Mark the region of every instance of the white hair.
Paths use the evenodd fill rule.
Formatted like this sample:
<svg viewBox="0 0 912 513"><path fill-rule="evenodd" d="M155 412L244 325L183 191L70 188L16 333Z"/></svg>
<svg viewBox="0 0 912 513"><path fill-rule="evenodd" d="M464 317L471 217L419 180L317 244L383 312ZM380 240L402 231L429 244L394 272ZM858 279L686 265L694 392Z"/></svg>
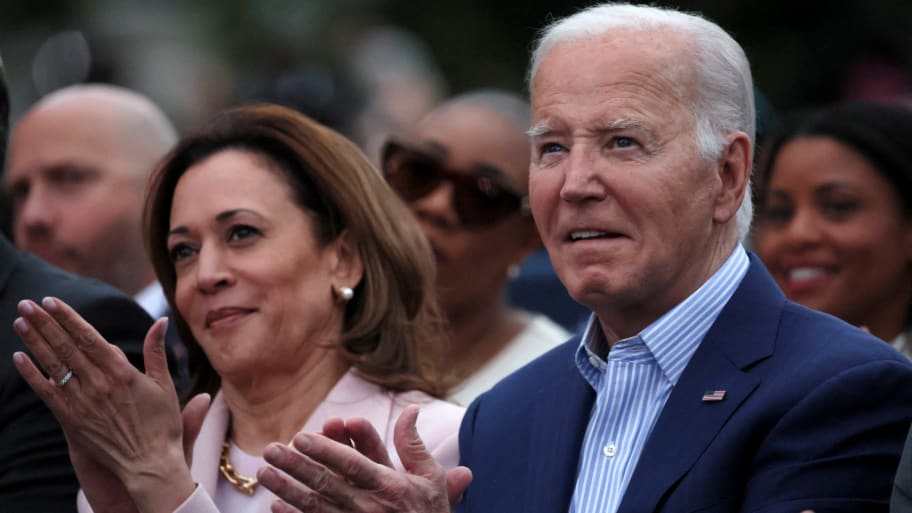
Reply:
<svg viewBox="0 0 912 513"><path fill-rule="evenodd" d="M617 29L625 30L668 30L689 37L694 45L693 58L697 83L694 109L696 142L701 157L707 160L717 160L724 149L727 135L740 130L748 135L752 148L755 140L755 113L753 87L749 63L741 46L719 26L698 15L664 8L616 3L610 3L591 7L553 23L544 28L532 54L528 83L531 91L533 79L544 56L558 43L575 40L596 38ZM736 215L736 222L739 238L743 240L748 236L753 214L750 179L748 180L743 200Z"/></svg>

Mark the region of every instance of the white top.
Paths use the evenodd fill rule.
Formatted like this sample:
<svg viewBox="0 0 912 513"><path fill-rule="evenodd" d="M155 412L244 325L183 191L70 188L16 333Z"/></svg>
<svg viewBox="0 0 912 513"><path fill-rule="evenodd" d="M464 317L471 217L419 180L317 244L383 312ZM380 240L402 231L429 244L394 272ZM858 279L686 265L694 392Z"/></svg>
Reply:
<svg viewBox="0 0 912 513"><path fill-rule="evenodd" d="M526 328L515 337L508 345L486 364L460 384L451 395L450 399L461 405L467 405L478 396L489 389L500 380L549 350L570 338L570 333L543 314L531 314L532 318Z"/></svg>
<svg viewBox="0 0 912 513"><path fill-rule="evenodd" d="M912 326L911 328L905 332L900 333L899 335L890 342L891 346L904 354L907 358L912 359Z"/></svg>
<svg viewBox="0 0 912 513"><path fill-rule="evenodd" d="M133 298L153 319L157 319L163 316L169 310L169 306L163 292L163 289L158 281L154 281L134 296Z"/></svg>

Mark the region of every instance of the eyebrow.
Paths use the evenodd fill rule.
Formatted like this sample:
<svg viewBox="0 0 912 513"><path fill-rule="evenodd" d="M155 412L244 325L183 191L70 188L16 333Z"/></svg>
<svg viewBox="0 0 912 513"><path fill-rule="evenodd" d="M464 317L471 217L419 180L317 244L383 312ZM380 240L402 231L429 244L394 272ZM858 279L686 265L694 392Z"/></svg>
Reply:
<svg viewBox="0 0 912 513"><path fill-rule="evenodd" d="M629 129L645 129L643 123L637 120L628 118L619 118L610 121L598 127L598 131L613 131Z"/></svg>
<svg viewBox="0 0 912 513"><path fill-rule="evenodd" d="M835 192L849 191L852 192L856 191L858 188L857 184L843 180L836 179L834 180L828 181L813 187L812 194L827 194ZM779 186L778 187L770 185L768 194L791 195L790 191L783 187Z"/></svg>
<svg viewBox="0 0 912 513"><path fill-rule="evenodd" d="M234 209L228 210L218 213L215 217L216 222L220 224L232 218L241 213L248 213L262 219L263 216L253 210L240 208L242 209ZM184 226L179 226L169 230L168 235L185 234L189 232L188 228Z"/></svg>
<svg viewBox="0 0 912 513"><path fill-rule="evenodd" d="M617 118L597 126L594 131L601 132L606 132L629 129L646 129L642 122L631 118ZM535 138L550 134L556 130L547 123L538 123L525 132L530 137Z"/></svg>
<svg viewBox="0 0 912 513"><path fill-rule="evenodd" d="M527 135L532 138L540 137L544 135L548 134L554 131L552 127L546 123L539 123L534 125L529 129L526 132Z"/></svg>

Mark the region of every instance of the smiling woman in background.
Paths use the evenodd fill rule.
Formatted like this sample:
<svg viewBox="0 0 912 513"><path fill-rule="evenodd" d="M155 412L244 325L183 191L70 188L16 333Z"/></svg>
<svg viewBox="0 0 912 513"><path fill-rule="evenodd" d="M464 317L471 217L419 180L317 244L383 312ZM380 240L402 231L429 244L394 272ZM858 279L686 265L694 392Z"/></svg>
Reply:
<svg viewBox="0 0 912 513"><path fill-rule="evenodd" d="M789 299L834 315L863 328L912 357L912 340L909 332L912 307L912 139L912 112L903 108L869 104L846 104L814 112L795 119L771 144L761 169L760 209L753 246Z"/></svg>
<svg viewBox="0 0 912 513"><path fill-rule="evenodd" d="M376 424L393 454L393 422L408 405L419 404L423 411L416 428L438 460L451 468L458 460L456 436L463 409L438 399L447 391L433 365L446 337L432 296L434 265L428 245L408 211L356 147L338 134L290 110L274 106L255 106L228 111L201 133L182 140L155 173L146 212L146 242L189 354L193 393L207 392L215 397L199 428L206 400L194 398L185 409L183 427L176 396L161 357L163 321L152 327L145 346L148 375L139 374L61 301L49 298L40 305L23 301L15 327L57 386L45 379L21 352L15 358L20 373L55 413L65 433L84 494L79 497L81 511L201 511L243 512L268 511L275 496L255 481L265 447L272 442L288 443L299 431L320 431L328 418L359 416Z"/></svg>

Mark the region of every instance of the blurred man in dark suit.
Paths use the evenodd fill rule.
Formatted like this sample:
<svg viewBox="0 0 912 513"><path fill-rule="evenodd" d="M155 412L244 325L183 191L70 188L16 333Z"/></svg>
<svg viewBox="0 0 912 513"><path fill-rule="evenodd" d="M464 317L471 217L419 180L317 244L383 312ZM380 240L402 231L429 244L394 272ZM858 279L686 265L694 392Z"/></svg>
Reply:
<svg viewBox="0 0 912 513"><path fill-rule="evenodd" d="M134 365L141 367L143 339L153 320L140 307L123 294L100 282L68 274L36 258L18 251L4 236L0 235L0 511L64 512L76 511L76 494L79 485L69 460L66 442L55 418L15 370L12 360L13 352L27 350L11 326L18 315L17 304L23 299L39 300L46 296L59 297L74 307L111 343L119 346ZM0 157L5 154L8 131L9 98L1 61L0 62Z"/></svg>
<svg viewBox="0 0 912 513"><path fill-rule="evenodd" d="M177 133L161 109L148 98L132 90L107 84L77 84L52 92L30 107L10 132L3 185L11 206L13 241L20 250L29 252L66 271L103 281L130 295L154 318L170 315L170 309L143 247L141 223L146 183L157 162L176 142ZM173 328L169 331L168 344L181 361L178 389L186 385L185 350Z"/></svg>

